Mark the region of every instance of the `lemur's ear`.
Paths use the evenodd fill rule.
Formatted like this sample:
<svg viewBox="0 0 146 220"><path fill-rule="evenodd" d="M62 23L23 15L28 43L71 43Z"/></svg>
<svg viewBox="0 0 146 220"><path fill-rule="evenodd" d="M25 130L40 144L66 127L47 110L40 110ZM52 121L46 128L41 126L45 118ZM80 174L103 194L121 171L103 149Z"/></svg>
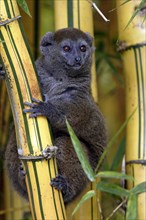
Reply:
<svg viewBox="0 0 146 220"><path fill-rule="evenodd" d="M44 53L48 47L52 46L54 42L54 33L52 32L48 32L42 37L41 41L40 46L41 53L44 54Z"/></svg>
<svg viewBox="0 0 146 220"><path fill-rule="evenodd" d="M84 33L86 34L89 45L92 46L93 40L94 39L88 32Z"/></svg>

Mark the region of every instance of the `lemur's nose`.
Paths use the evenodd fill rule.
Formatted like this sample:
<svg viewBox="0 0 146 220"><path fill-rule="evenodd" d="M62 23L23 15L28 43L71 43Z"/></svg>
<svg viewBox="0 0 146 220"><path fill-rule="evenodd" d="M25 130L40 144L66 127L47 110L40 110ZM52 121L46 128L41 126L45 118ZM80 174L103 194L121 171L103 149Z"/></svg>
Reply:
<svg viewBox="0 0 146 220"><path fill-rule="evenodd" d="M76 63L80 63L81 61L81 57L77 56L79 57L75 57L75 59Z"/></svg>

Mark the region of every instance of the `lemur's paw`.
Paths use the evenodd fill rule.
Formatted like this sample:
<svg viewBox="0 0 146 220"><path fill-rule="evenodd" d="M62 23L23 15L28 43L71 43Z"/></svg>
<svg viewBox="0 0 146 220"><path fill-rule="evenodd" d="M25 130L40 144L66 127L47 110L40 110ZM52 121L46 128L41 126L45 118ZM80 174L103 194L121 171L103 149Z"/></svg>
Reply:
<svg viewBox="0 0 146 220"><path fill-rule="evenodd" d="M46 103L42 101L38 100L34 98L32 98L32 102L24 102L24 105L30 108L27 108L23 109L23 112L26 113L30 113L29 116L29 118L34 118L39 116L43 116L45 115L44 111L44 107Z"/></svg>
<svg viewBox="0 0 146 220"><path fill-rule="evenodd" d="M63 195L65 195L67 190L67 183L65 179L62 175L58 174L56 177L51 179L50 185L54 187L56 189L62 191Z"/></svg>
<svg viewBox="0 0 146 220"><path fill-rule="evenodd" d="M56 155L58 148L59 147L53 146L49 146L45 149L44 149L42 153L45 159L48 160L56 156Z"/></svg>

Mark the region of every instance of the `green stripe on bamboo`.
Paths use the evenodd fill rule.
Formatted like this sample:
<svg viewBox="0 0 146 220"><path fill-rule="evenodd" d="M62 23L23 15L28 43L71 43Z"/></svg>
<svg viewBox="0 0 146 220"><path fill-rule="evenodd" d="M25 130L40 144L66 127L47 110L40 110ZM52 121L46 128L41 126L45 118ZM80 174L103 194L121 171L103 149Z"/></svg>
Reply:
<svg viewBox="0 0 146 220"><path fill-rule="evenodd" d="M73 0L67 0L67 6L68 20L68 27L73 27L74 26L73 19Z"/></svg>

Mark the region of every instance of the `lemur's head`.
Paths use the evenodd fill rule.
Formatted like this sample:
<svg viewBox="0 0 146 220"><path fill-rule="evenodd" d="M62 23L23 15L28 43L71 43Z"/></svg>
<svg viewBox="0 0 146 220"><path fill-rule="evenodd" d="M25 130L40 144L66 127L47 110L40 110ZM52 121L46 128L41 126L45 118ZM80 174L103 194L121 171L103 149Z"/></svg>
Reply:
<svg viewBox="0 0 146 220"><path fill-rule="evenodd" d="M49 32L42 38L40 47L42 55L44 56L46 61L50 59L49 65L51 62L53 66L56 62L56 65L63 65L64 68L71 70L78 70L82 68L86 68L87 64L89 68L90 65L91 67L92 58L92 54L94 50L94 47L92 46L93 38L87 33L75 28L66 28L56 31L55 33Z"/></svg>

